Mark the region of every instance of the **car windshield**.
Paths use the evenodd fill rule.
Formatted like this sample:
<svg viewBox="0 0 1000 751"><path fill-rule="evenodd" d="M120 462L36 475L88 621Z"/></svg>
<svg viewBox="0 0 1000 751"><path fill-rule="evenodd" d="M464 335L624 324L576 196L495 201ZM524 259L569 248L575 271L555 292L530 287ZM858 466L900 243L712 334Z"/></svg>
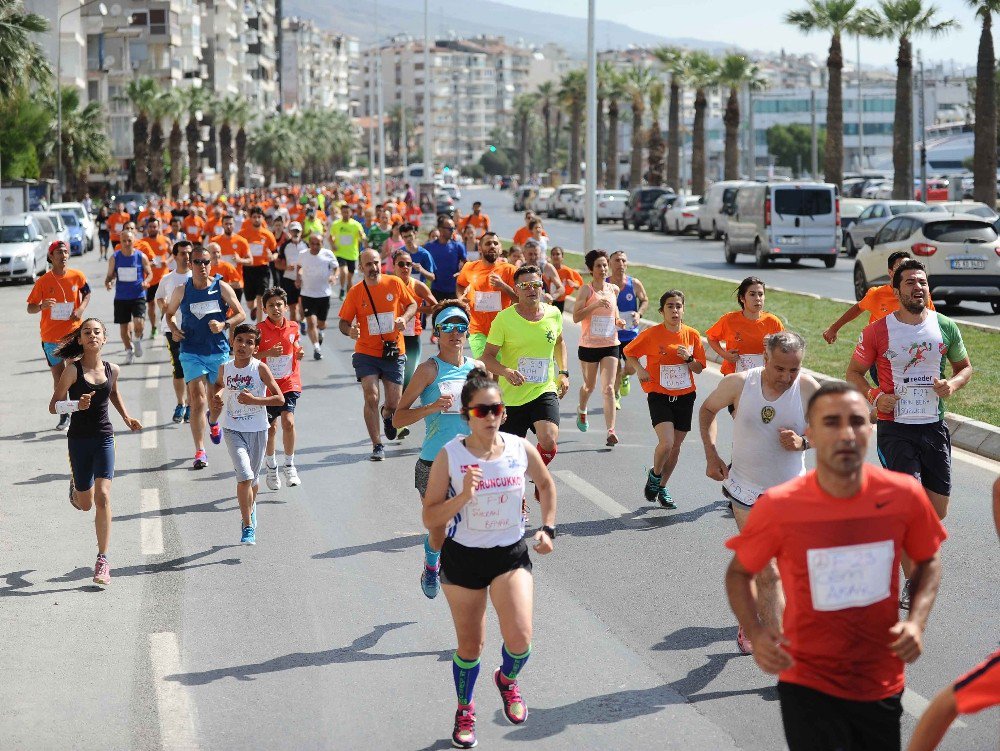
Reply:
<svg viewBox="0 0 1000 751"><path fill-rule="evenodd" d="M826 215L833 212L833 198L831 190L821 189L804 189L788 188L774 191L774 212L780 215L803 216Z"/></svg>
<svg viewBox="0 0 1000 751"><path fill-rule="evenodd" d="M29 242L31 239L29 228L25 226L2 226L0 229L0 243L4 244L15 243Z"/></svg>
<svg viewBox="0 0 1000 751"><path fill-rule="evenodd" d="M889 209L892 215L894 216L907 213L911 213L923 210L926 208L924 204L918 203L906 203L908 204L894 205L890 205Z"/></svg>
<svg viewBox="0 0 1000 751"><path fill-rule="evenodd" d="M60 213L64 223L69 227L78 227L79 225L76 215L70 212Z"/></svg>
<svg viewBox="0 0 1000 751"><path fill-rule="evenodd" d="M940 242L967 243L987 243L996 241L998 237L997 233L989 223L966 220L949 220L947 221L937 221L926 224L923 228L923 233L928 240Z"/></svg>

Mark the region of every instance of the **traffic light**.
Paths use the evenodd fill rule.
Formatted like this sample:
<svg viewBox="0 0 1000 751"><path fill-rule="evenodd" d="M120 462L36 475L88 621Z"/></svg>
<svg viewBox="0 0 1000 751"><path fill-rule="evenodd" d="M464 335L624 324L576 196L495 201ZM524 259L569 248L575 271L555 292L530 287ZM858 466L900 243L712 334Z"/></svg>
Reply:
<svg viewBox="0 0 1000 751"><path fill-rule="evenodd" d="M495 153L497 150L496 146L491 144L488 148L490 152Z"/></svg>

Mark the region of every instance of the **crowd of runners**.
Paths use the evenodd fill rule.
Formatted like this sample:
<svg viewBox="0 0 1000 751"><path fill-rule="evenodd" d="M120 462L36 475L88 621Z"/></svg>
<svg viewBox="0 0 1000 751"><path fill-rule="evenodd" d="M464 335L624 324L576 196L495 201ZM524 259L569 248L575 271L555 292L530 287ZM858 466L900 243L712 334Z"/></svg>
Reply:
<svg viewBox="0 0 1000 751"><path fill-rule="evenodd" d="M584 269L572 269L532 213L507 247L477 203L470 215L421 216L408 185L398 196L376 204L364 186L334 186L176 202L152 201L139 212L120 204L100 212L101 258L124 353L119 363L106 358L110 326L86 313L95 292L58 240L49 249L50 268L28 295L28 314L40 314L41 347L54 384L49 407L68 440L69 503L81 512L96 508L96 584L108 586L115 448L109 403L133 432L144 428L128 411L117 385L121 368L140 361L159 336L170 355L174 422L190 426L194 469L209 466L205 440L226 444L235 474L242 544L256 545L256 502L261 475L270 491L302 484L295 465L297 405L303 394L302 358L323 359L326 336L349 337L372 462L384 461L387 442L399 442L425 423L413 477L426 530L418 584L429 599L445 592L458 640L452 666L458 702L451 741L458 749L476 746L475 693L490 597L504 641L493 680L510 723L525 723L529 711L517 680L533 648L531 558L555 549L557 493L549 468L558 458L561 400L576 400L575 429L586 434L593 426L590 404L601 406L606 448L619 444L615 415L637 382L646 399L652 434L644 437L652 452L648 474L620 485L622 497L642 497L669 512L684 503L668 490L686 438L697 421L707 470L736 521L725 587L738 624L736 647L777 678L784 732L791 750L899 749L904 665L917 659L941 577L940 550L951 488L951 445L943 417L946 398L969 384L973 368L957 325L933 309L924 265L904 251L888 257L890 284L874 289L823 334L828 344L862 311L870 315L842 381L819 382L802 369L810 343L766 309L767 285L750 276L736 288L736 308L702 333L685 324L685 290L648 290L629 271L626 251L589 250ZM1000 702L1000 652L935 698L909 745L913 751L935 748L954 716ZM697 396L708 362L705 345L721 359L721 382ZM563 335L569 321L581 328L575 358ZM732 446L718 446L718 421L731 420ZM881 467L864 463L873 432ZM1000 535L1000 479L992 498ZM814 452L816 470L806 472L806 452Z"/></svg>

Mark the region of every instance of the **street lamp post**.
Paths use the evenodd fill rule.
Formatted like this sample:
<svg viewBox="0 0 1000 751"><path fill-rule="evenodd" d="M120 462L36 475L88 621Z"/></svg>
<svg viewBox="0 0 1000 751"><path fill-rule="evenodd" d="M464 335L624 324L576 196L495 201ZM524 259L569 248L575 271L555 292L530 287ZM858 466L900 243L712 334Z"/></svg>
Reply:
<svg viewBox="0 0 1000 751"><path fill-rule="evenodd" d="M587 38L587 75L585 136L586 156L586 173L584 199L584 243L583 252L587 253L594 248L594 235L596 224L596 196L595 191L598 171L596 130L597 126L597 84L595 34L595 0L589 0L588 5Z"/></svg>

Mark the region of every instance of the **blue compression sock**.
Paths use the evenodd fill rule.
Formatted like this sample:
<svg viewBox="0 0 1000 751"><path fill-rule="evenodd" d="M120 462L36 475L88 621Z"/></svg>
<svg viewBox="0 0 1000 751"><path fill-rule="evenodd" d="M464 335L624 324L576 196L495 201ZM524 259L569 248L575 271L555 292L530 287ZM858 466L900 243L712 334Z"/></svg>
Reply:
<svg viewBox="0 0 1000 751"><path fill-rule="evenodd" d="M456 651L453 656L453 675L459 704L464 705L472 704L474 688L480 669L480 660L470 661L463 660Z"/></svg>
<svg viewBox="0 0 1000 751"><path fill-rule="evenodd" d="M528 660L531 652L530 644L527 649L523 654L515 655L510 653L503 643L501 650L501 654L502 662L500 670L502 676L511 682L516 680L518 675Z"/></svg>
<svg viewBox="0 0 1000 751"><path fill-rule="evenodd" d="M426 535L424 542L424 548L426 565L431 568L434 568L438 566L440 557L440 550L436 551L430 547L429 539L429 535Z"/></svg>

